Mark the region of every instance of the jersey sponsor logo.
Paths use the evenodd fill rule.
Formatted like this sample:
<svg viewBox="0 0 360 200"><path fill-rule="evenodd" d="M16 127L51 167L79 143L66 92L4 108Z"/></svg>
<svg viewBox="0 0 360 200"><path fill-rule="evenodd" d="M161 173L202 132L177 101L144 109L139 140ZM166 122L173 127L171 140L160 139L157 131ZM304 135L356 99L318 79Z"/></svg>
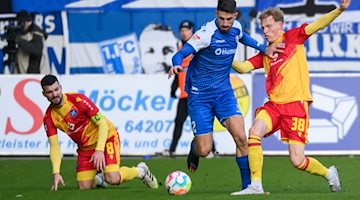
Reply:
<svg viewBox="0 0 360 200"><path fill-rule="evenodd" d="M200 40L202 38L200 36L196 34L197 35L194 35L193 39L196 40Z"/></svg>
<svg viewBox="0 0 360 200"><path fill-rule="evenodd" d="M214 53L219 56L220 55L229 55L234 54L236 53L236 49L223 49L220 48L216 49Z"/></svg>
<svg viewBox="0 0 360 200"><path fill-rule="evenodd" d="M70 111L70 116L72 117L76 117L77 115L77 111L74 109Z"/></svg>
<svg viewBox="0 0 360 200"><path fill-rule="evenodd" d="M275 58L273 63L272 61L270 64L271 67L278 64L283 62L283 58L282 58L278 60L276 59L278 58Z"/></svg>

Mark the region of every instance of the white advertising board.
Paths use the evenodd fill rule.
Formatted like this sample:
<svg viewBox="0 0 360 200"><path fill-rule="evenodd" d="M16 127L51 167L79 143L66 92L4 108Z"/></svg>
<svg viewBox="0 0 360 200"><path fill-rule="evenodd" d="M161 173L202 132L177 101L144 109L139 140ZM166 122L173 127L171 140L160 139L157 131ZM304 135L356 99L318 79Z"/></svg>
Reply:
<svg viewBox="0 0 360 200"><path fill-rule="evenodd" d="M170 98L170 87L172 80L167 79L167 75L138 75L93 75L59 76L59 80L63 87L63 92L81 92L88 96L99 108L104 115L113 122L118 129L121 137L122 155L152 155L170 147L177 104L177 99ZM42 96L40 82L42 75L4 75L0 79L0 155L47 155L49 151L47 139L42 123L42 117L48 105L47 99ZM231 78L239 104L245 115L246 130L250 127L252 118L252 107L250 97L252 97L252 75L239 75ZM235 146L231 136L219 125L215 123L214 137L217 149L222 154L235 154ZM176 150L177 154L188 154L190 142L193 136L188 118L184 125L184 129ZM76 154L76 146L66 134L59 132L62 154Z"/></svg>

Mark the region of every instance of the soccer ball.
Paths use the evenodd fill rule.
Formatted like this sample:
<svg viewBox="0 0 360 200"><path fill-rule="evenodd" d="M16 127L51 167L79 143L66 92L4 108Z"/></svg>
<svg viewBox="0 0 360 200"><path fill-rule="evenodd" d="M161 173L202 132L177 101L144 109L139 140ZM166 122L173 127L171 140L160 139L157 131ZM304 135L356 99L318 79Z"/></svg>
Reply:
<svg viewBox="0 0 360 200"><path fill-rule="evenodd" d="M166 178L165 182L165 186L168 191L169 194L176 195L182 195L187 193L190 191L192 183L190 178L185 172L179 171L173 171L175 172L171 172Z"/></svg>

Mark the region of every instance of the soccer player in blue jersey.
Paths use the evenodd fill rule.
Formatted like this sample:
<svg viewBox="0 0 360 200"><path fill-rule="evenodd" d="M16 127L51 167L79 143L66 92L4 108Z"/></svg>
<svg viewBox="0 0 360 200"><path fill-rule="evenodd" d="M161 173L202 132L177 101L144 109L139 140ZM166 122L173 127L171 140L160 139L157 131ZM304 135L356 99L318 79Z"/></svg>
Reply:
<svg viewBox="0 0 360 200"><path fill-rule="evenodd" d="M238 41L246 45L257 49L272 58L278 53L282 52L283 45L280 44L266 48L266 46L259 43L243 31L239 22L234 20L237 18L236 3L234 0L219 0L218 2L215 19L203 25L184 46L184 47L173 56L173 66L169 72L169 78L182 70L181 64L183 59L192 53L194 55L191 61L187 72L185 89L188 94L188 110L194 134L194 139L191 144L191 149L187 159L187 164L190 171L195 172L198 167L199 157L206 157L211 150L213 142L213 122L215 116L221 123L231 134L236 144L236 161L240 169L243 189L250 183L250 173L248 159L247 141L244 128L244 120L230 83L230 72L232 63L236 50Z"/></svg>

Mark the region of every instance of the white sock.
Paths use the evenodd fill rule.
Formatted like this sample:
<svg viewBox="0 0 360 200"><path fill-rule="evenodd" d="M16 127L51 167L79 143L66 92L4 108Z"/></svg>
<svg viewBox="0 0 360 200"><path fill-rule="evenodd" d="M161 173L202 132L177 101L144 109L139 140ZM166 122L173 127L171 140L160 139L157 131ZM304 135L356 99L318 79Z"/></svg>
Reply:
<svg viewBox="0 0 360 200"><path fill-rule="evenodd" d="M139 178L141 179L145 176L145 172L143 168L139 167L136 168L139 170Z"/></svg>
<svg viewBox="0 0 360 200"><path fill-rule="evenodd" d="M97 186L101 186L103 182L103 178L99 175L96 175L95 178L97 178Z"/></svg>
<svg viewBox="0 0 360 200"><path fill-rule="evenodd" d="M332 179L335 175L334 172L333 174L331 170L329 170L329 174L327 178L326 177L327 181L328 181Z"/></svg>

